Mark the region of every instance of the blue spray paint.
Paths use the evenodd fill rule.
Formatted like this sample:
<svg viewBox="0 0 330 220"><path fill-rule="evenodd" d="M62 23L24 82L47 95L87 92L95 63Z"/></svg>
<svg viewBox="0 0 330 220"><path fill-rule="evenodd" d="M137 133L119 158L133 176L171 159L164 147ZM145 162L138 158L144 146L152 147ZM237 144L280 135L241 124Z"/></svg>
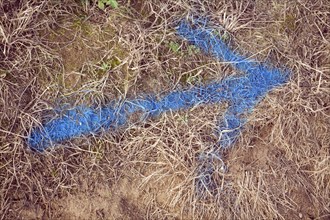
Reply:
<svg viewBox="0 0 330 220"><path fill-rule="evenodd" d="M205 20L195 20L194 24L187 21L181 21L177 30L179 35L186 39L191 43L203 50L206 53L231 64L236 69L245 74L240 77L228 77L221 82L224 88L225 98L229 103L229 107L219 125L218 130L220 137L220 147L227 148L233 144L239 135L240 131L246 120L243 115L252 111L255 106L271 89L284 83L289 79L289 71L276 69L259 62L247 58L239 54L234 52L216 35L214 30L207 27ZM206 154L201 154L199 158L200 165L197 172L199 177L196 180L196 190L203 195L203 192L207 191L211 193L215 193L216 188L212 175L216 169L214 164L220 161L222 163L219 147L216 147Z"/></svg>
<svg viewBox="0 0 330 220"><path fill-rule="evenodd" d="M284 83L288 80L289 72L273 68L235 53L214 33L214 30L207 27L205 22L198 21L194 23L190 23L184 20L180 22L177 28L178 35L188 40L188 42L200 48L204 53L209 54L220 60L228 62L235 68L245 74L239 77L228 77L219 82L214 82L208 85L196 87L187 90L173 91L159 99L155 96L149 96L131 100L115 101L108 105L101 108L93 108L85 106L79 106L63 113L61 117L57 118L46 123L41 127L33 129L28 140L29 146L38 151L42 151L55 144L76 137L100 132L102 130L114 130L130 123L130 116L137 113L142 114L143 119L157 116L168 111L175 111L190 108L199 105L219 103L225 101L229 101L229 107L226 112L223 119L220 123L217 131L220 136L220 140L219 147L212 152L209 157L203 157L202 160L211 162L212 158L219 158L219 148L228 148L234 143L238 136L242 127L246 121L242 114L251 112L255 106L271 89ZM201 176L197 182L196 186L199 191L206 186L212 188L211 183L211 176L214 170L214 166L210 165L201 167L200 172Z"/></svg>
<svg viewBox="0 0 330 220"><path fill-rule="evenodd" d="M62 116L51 121L43 125L42 127L34 128L29 137L29 146L36 150L42 151L56 143L86 134L96 133L103 129L117 129L122 126L126 125L130 122L129 117L136 113L142 114L142 118L147 119L145 118L155 117L164 112L190 108L197 105L217 103L228 99L228 93L222 91L226 90L226 86L222 82L218 83L213 83L206 86L193 88L188 90L176 91L172 92L160 99L155 96L143 97L145 98L130 100L125 100L121 102L115 102L101 108L92 108L85 106L79 106L73 109L63 112Z"/></svg>

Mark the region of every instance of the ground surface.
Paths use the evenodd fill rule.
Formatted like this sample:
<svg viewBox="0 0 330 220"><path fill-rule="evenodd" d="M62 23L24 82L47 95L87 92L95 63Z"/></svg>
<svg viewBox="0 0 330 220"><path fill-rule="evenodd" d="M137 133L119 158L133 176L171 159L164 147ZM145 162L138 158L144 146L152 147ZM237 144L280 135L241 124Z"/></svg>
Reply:
<svg viewBox="0 0 330 220"><path fill-rule="evenodd" d="M330 219L330 213L330 119L330 2L325 0L307 1L272 0L266 1L200 1L174 0L118 1L119 8L106 7L103 11L92 1L31 1L0 0L0 219L256 219ZM223 78L236 73L230 66L202 53L177 36L174 29L177 20L192 14L207 16L212 22L225 28L226 32L219 29L219 34L232 47L247 55L268 61L275 66L285 66L293 71L290 82L268 94L248 117L248 122L235 146L224 152L223 159L227 167L226 172L216 172L218 191L217 195L206 195L203 199L196 197L194 185L198 163L196 155L206 151L218 142L213 132L227 107L225 103L219 106L201 106L190 110L168 113L150 121L135 123L117 132L103 132L99 135L78 138L60 145L42 154L30 151L26 144L26 138L32 128L56 116L60 105L73 106L79 104L102 105L115 98L130 98L149 93L162 94L174 89L185 88Z"/></svg>

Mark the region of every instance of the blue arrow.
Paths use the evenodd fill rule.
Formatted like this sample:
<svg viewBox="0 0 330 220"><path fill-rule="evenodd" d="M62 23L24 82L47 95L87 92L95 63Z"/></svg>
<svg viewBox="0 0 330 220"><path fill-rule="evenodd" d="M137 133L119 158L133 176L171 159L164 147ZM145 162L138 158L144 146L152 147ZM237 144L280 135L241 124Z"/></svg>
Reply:
<svg viewBox="0 0 330 220"><path fill-rule="evenodd" d="M144 119L157 116L168 111L174 111L191 108L195 106L200 105L219 103L225 101L229 102L229 107L226 112L223 119L220 123L217 131L220 136L220 148L214 150L211 157L207 158L203 157L203 160L210 161L219 156L219 149L230 147L234 143L246 121L243 115L252 111L258 102L272 89L286 82L289 77L289 71L273 68L265 64L247 58L231 50L218 36L214 34L214 30L207 27L206 23L198 21L193 23L184 20L179 23L177 30L178 35L188 40L188 42L198 47L205 53L229 63L235 68L243 73L241 77L228 77L222 80L203 86L194 87L187 90L173 91L161 98L152 95L131 100L115 101L108 105L101 108L93 108L85 106L78 106L65 112L59 117L44 124L44 126L33 128L27 141L30 147L38 151L43 151L57 143L76 137L99 132L103 129L114 130L126 125L130 123L130 116L137 113L141 115L141 119ZM203 177L198 180L196 188L200 189L204 185L210 185L210 177L215 169L210 165L200 169L200 173L204 172Z"/></svg>

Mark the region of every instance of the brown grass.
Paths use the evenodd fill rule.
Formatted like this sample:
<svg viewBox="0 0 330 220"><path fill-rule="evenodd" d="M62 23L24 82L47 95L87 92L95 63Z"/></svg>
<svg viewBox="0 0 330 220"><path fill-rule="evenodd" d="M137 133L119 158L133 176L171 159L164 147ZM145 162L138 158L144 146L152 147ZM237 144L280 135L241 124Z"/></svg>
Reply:
<svg viewBox="0 0 330 220"><path fill-rule="evenodd" d="M72 1L0 1L0 219L226 219L328 219L330 215L330 137L329 133L330 115L330 2L321 0L311 1L304 0L294 1L285 0L257 1L220 1L154 0L141 1L135 0L119 1L119 9L99 10L94 3L89 4ZM229 66L197 51L190 51L188 44L176 36L173 28L176 20L193 13L207 15L214 23L222 25L228 33L230 44L242 51L261 60L268 60L277 66L286 66L294 72L289 83L271 92L254 110L238 142L225 153L223 160L227 168L225 172L218 163L219 171L215 176L218 184L217 195L207 195L204 199L196 198L194 184L197 174L197 155L215 146L218 138L212 133L227 106L201 106L191 110L168 113L156 119L145 122L137 121L126 129L115 133L105 132L101 135L76 138L44 153L35 153L27 148L26 139L30 129L57 115L52 111L62 104L104 104L115 98L134 97L146 93L163 93L175 88L186 87L235 74ZM171 50L170 42L178 42L181 48L178 52Z"/></svg>

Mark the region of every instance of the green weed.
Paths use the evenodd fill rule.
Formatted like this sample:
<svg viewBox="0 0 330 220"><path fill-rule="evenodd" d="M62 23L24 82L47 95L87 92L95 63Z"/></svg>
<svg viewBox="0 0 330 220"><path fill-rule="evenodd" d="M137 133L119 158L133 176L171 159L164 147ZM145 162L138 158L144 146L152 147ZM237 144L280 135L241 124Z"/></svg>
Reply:
<svg viewBox="0 0 330 220"><path fill-rule="evenodd" d="M102 10L104 10L106 6L111 6L113 8L118 8L118 2L115 0L98 0L98 7Z"/></svg>
<svg viewBox="0 0 330 220"><path fill-rule="evenodd" d="M175 53L179 53L180 47L181 46L177 43L173 41L170 41L169 44L169 48Z"/></svg>

